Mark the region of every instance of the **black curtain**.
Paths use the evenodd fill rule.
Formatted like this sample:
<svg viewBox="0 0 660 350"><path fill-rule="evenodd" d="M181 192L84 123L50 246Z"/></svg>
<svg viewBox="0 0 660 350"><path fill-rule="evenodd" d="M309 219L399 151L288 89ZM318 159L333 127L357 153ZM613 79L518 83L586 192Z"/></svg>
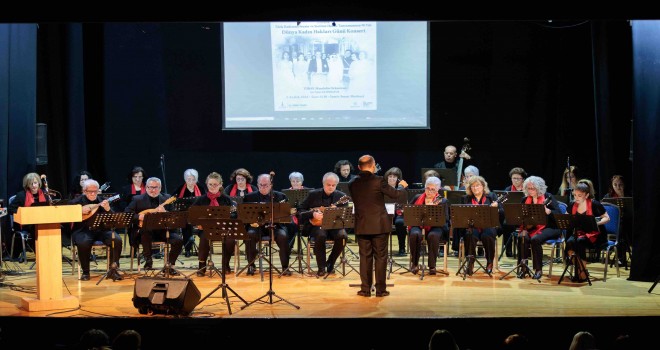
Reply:
<svg viewBox="0 0 660 350"><path fill-rule="evenodd" d="M660 191L660 183L657 179L660 175L660 164L656 157L660 148L658 135L660 135L660 86L658 82L660 75L660 67L657 63L660 59L660 47L657 42L660 35L660 21L633 21L632 27L633 59L634 64L633 87L635 111L634 115L633 146L634 153L633 170L633 180L637 185L633 193L635 213L633 240L633 258L630 279L648 281L660 276L660 238L656 231L660 225L660 217L657 210L657 202Z"/></svg>

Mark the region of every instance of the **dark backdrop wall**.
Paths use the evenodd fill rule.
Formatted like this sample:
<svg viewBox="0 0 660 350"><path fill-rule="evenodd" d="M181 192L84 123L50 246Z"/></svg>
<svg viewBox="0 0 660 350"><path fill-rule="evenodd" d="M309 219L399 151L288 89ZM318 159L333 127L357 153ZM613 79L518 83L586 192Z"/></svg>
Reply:
<svg viewBox="0 0 660 350"><path fill-rule="evenodd" d="M431 166L441 160L444 146L451 143L461 148L464 136L470 139L472 160L466 163L478 166L493 190L509 185L508 172L513 166L523 166L529 173L544 177L554 193L558 187L569 156L571 165L577 165L582 175L600 183L596 138L592 28L589 21L563 26L551 26L546 23L529 21L487 22L434 22L431 26L431 89L430 94L431 128L427 130L371 131L225 131L221 130L222 102L220 40L220 24L200 23L113 23L103 25L104 59L104 118L103 133L105 140L103 157L96 157L106 170L104 178L119 186L127 182L126 174L135 164L144 167L150 175L163 177L160 161L161 154L165 156L165 179L169 191L182 183L184 169L196 167L202 177L212 171L219 171L226 180L234 168L245 167L254 174L275 171L275 188L288 188L287 175L294 170L304 173L307 186L318 187L323 173L332 170L336 160L347 159L354 163L364 152L373 154L384 170L394 166L400 167L409 183L421 181L420 168ZM618 110L610 112L620 128L629 128L630 106L629 85L612 86L623 99L611 98ZM612 39L629 35L630 29L625 22L608 24ZM630 173L628 158L614 160L613 172ZM612 148L628 150L628 140ZM631 70L624 60L617 69Z"/></svg>

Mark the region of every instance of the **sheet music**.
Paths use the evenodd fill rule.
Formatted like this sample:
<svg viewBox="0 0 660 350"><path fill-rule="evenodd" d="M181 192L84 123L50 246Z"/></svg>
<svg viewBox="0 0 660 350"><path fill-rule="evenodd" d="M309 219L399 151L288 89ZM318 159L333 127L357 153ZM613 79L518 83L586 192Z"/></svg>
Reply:
<svg viewBox="0 0 660 350"><path fill-rule="evenodd" d="M395 213L395 203L385 203L385 207L389 215L394 215Z"/></svg>

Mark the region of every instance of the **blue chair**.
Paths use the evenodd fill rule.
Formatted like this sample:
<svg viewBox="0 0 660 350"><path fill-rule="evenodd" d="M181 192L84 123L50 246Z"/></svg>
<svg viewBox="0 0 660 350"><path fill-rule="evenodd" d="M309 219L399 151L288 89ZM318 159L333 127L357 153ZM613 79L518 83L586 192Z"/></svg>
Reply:
<svg viewBox="0 0 660 350"><path fill-rule="evenodd" d="M564 250L564 244L566 235L565 230L561 230L561 233L559 237L555 239L551 239L544 242L544 246L550 247L550 259L543 264L549 266L548 277L552 276L553 263L562 261L561 255ZM567 204L562 202L558 201L559 207L562 214L567 214Z"/></svg>
<svg viewBox="0 0 660 350"><path fill-rule="evenodd" d="M618 252L620 225L620 208L616 205L609 203L602 203L606 210L611 220L605 224L605 227L607 235L607 240L601 247L601 251L605 256L605 264L603 281L606 281L607 277L610 254L613 250L617 276L620 277Z"/></svg>

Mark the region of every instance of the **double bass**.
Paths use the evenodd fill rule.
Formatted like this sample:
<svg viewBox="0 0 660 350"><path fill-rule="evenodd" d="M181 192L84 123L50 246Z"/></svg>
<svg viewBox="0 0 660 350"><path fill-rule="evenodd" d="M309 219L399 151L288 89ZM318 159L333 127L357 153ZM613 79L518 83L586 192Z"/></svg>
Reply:
<svg viewBox="0 0 660 350"><path fill-rule="evenodd" d="M469 141L470 141L466 136L464 139L464 143L460 151L458 156L457 173L457 184L456 188L453 189L456 190L461 187L463 167L463 160L466 159L471 159L471 157L467 152L471 150L471 146L469 145Z"/></svg>

